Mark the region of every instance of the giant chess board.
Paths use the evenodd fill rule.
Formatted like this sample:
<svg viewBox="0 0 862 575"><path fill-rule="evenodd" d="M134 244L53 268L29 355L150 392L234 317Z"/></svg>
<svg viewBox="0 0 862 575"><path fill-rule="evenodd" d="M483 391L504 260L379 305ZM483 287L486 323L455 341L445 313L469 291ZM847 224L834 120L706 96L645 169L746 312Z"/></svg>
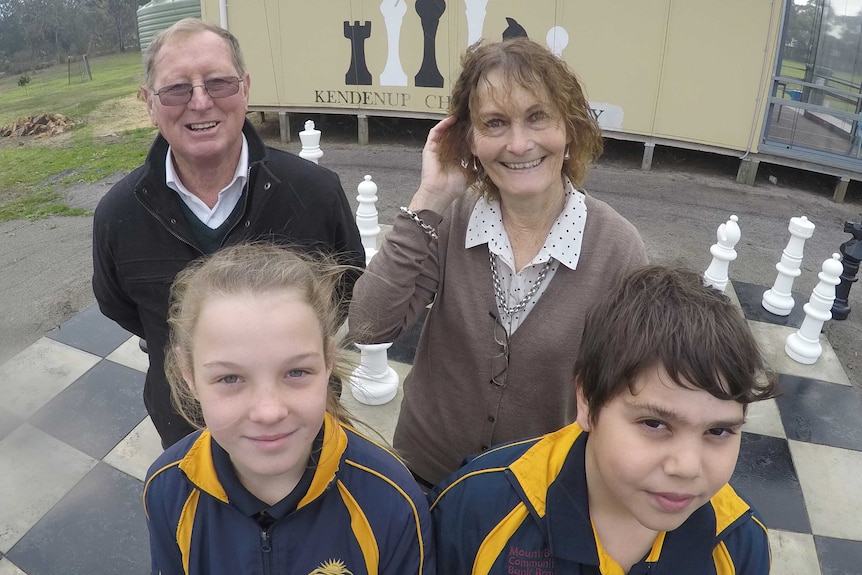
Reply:
<svg viewBox="0 0 862 575"><path fill-rule="evenodd" d="M145 413L141 398L146 360L134 338L90 307L0 367L0 535L0 575L111 574L148 573L149 565L147 537L140 497L146 468L159 452L159 441ZM767 287L731 281L726 292L739 302L772 368L779 372L781 397L752 406L743 436L741 454L732 483L757 506L770 529L775 575L845 575L862 573L862 404L825 338L822 355L813 366L796 363L784 354L784 341L804 321L801 305L809 298L793 293L797 305L787 318L766 313L759 303ZM390 438L401 398L379 407L359 406L345 389L344 400L355 413ZM390 348L391 363L402 378L409 370L420 327L416 326Z"/></svg>

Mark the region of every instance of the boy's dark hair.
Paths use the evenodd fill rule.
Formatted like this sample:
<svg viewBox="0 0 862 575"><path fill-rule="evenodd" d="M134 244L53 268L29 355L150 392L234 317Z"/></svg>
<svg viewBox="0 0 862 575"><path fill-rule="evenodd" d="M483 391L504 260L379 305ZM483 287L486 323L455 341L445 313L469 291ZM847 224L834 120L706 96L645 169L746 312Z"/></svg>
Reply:
<svg viewBox="0 0 862 575"><path fill-rule="evenodd" d="M581 387L589 408L591 422L595 425L600 409L627 387L633 392L636 379L649 368L661 366L678 385L703 389L719 399L734 400L744 404L775 397L776 382L766 369L755 339L741 313L722 292L704 285L700 275L689 270L647 265L617 282L611 291L587 313L582 342L574 370L575 383Z"/></svg>

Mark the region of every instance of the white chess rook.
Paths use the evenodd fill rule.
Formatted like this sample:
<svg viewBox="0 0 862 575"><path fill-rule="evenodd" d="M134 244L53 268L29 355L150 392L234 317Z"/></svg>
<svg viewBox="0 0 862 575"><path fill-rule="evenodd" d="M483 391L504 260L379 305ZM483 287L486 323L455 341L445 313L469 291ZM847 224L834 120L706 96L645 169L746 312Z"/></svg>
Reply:
<svg viewBox="0 0 862 575"><path fill-rule="evenodd" d="M728 221L717 228L717 243L711 246L710 251L713 257L711 263L704 273L704 284L724 292L729 279L728 272L729 263L737 258L737 253L734 248L741 236L741 232L738 223L737 215L731 215Z"/></svg>
<svg viewBox="0 0 862 575"><path fill-rule="evenodd" d="M305 123L305 129L298 133L303 147L298 155L305 159L313 162L317 164L319 160L324 154L319 145L320 142L321 132L315 129L314 121L308 119Z"/></svg>
<svg viewBox="0 0 862 575"><path fill-rule="evenodd" d="M392 346L392 342L376 344L355 344L361 350L360 364L353 372L350 378L352 396L361 403L368 405L382 405L392 400L397 394L399 383L399 376L388 364L387 349Z"/></svg>
<svg viewBox="0 0 862 575"><path fill-rule="evenodd" d="M818 274L819 282L813 291L808 303L803 306L806 316L799 330L788 336L786 341L785 352L792 359L803 364L814 364L822 353L822 346L820 342L820 334L824 323L832 317L831 310L835 297L835 287L841 282L839 277L843 270L839 254L835 253L822 264L822 271Z"/></svg>
<svg viewBox="0 0 862 575"><path fill-rule="evenodd" d="M790 314L795 304L791 294L794 281L801 273L800 269L805 241L813 235L815 225L804 216L791 218L788 228L791 234L791 238L783 252L780 261L775 266L778 273L772 288L764 292L762 299L762 307L771 313L781 316L786 316Z"/></svg>
<svg viewBox="0 0 862 575"><path fill-rule="evenodd" d="M364 181L357 186L357 194L358 208L356 214L356 222L365 251L366 266L377 251L377 238L381 230L378 221L378 213L376 209L377 193L378 188L370 175L364 175Z"/></svg>

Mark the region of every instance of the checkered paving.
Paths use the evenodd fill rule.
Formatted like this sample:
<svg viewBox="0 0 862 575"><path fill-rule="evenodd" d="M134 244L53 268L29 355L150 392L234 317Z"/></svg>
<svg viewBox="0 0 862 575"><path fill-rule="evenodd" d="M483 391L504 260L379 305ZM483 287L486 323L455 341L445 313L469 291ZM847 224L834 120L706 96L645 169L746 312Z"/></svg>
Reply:
<svg viewBox="0 0 862 575"><path fill-rule="evenodd" d="M0 367L0 537L0 575L52 575L60 573L128 574L149 572L147 535L140 498L146 468L160 452L158 437L143 408L141 393L147 361L136 339L107 319L92 305ZM773 369L780 373L780 398L752 405L743 437L740 459L731 482L759 508L771 532L774 575L848 575L862 572L862 403L826 341L822 357L813 366L798 365L783 354L784 340L801 324L803 299L796 295L797 309L787 318L776 318L759 307L764 286L733 282L727 292L737 298ZM370 407L357 404L346 389L343 399L351 410L387 438L391 437L401 395L385 406ZM389 350L393 365L402 378L409 369L420 328L416 326Z"/></svg>

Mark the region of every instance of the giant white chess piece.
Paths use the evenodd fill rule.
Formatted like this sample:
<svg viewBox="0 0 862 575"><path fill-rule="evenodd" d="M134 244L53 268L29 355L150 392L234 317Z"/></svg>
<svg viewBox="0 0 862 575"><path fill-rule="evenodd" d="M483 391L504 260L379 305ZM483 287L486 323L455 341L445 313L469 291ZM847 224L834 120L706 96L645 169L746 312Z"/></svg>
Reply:
<svg viewBox="0 0 862 575"><path fill-rule="evenodd" d="M813 235L815 225L804 216L791 218L788 228L791 234L791 238L782 253L781 259L775 266L778 273L772 288L764 292L762 299L762 307L771 313L781 316L786 316L790 314L795 304L791 294L793 282L801 273L800 267L802 260L805 241Z"/></svg>
<svg viewBox="0 0 862 575"><path fill-rule="evenodd" d="M483 27L486 15L486 7L489 0L464 0L466 7L465 11L467 20L468 32L467 46L469 47L482 38Z"/></svg>
<svg viewBox="0 0 862 575"><path fill-rule="evenodd" d="M562 54L569 42L569 36L567 30L560 26L555 26L550 28L546 36L546 43L550 51L559 58L562 58Z"/></svg>
<svg viewBox="0 0 862 575"><path fill-rule="evenodd" d="M380 5L380 10L383 16L387 32L388 55L384 69L379 78L381 86L407 86L407 77L402 67L400 59L400 35L403 19L407 11L406 0L383 0Z"/></svg>
<svg viewBox="0 0 862 575"><path fill-rule="evenodd" d="M380 405L391 401L397 393L400 379L397 373L389 366L387 350L391 347L392 342L373 344L355 344L360 351L360 364L353 372L350 378L351 392L354 398L361 403L368 405ZM359 204L356 215L356 221L365 251L366 266L376 253L377 240L380 230L377 211L375 206L377 199L377 186L367 174L357 188L357 200Z"/></svg>
<svg viewBox="0 0 862 575"><path fill-rule="evenodd" d="M785 351L790 358L802 364L814 364L822 353L822 346L820 342L820 333L825 322L832 318L831 310L835 297L835 288L840 282L840 276L843 270L839 253L834 253L831 258L822 263L822 271L818 274L819 282L813 291L808 303L803 306L806 316L799 330L789 335L786 340Z"/></svg>
<svg viewBox="0 0 862 575"><path fill-rule="evenodd" d="M366 266L377 252L377 237L381 230L379 225L378 214L375 205L378 199L377 192L377 186L367 174L357 188L357 194L358 208L356 214L356 222L364 248Z"/></svg>
<svg viewBox="0 0 862 575"><path fill-rule="evenodd" d="M308 119L305 123L305 129L299 133L302 146L299 156L305 159L313 162L317 164L320 158L324 155L319 145L321 134L319 130L315 129L314 121Z"/></svg>
<svg viewBox="0 0 862 575"><path fill-rule="evenodd" d="M712 245L710 249L713 259L704 274L704 284L724 292L729 279L728 272L729 263L737 258L737 253L734 248L741 236L741 232L738 223L737 215L731 215L728 221L717 228L717 243Z"/></svg>

